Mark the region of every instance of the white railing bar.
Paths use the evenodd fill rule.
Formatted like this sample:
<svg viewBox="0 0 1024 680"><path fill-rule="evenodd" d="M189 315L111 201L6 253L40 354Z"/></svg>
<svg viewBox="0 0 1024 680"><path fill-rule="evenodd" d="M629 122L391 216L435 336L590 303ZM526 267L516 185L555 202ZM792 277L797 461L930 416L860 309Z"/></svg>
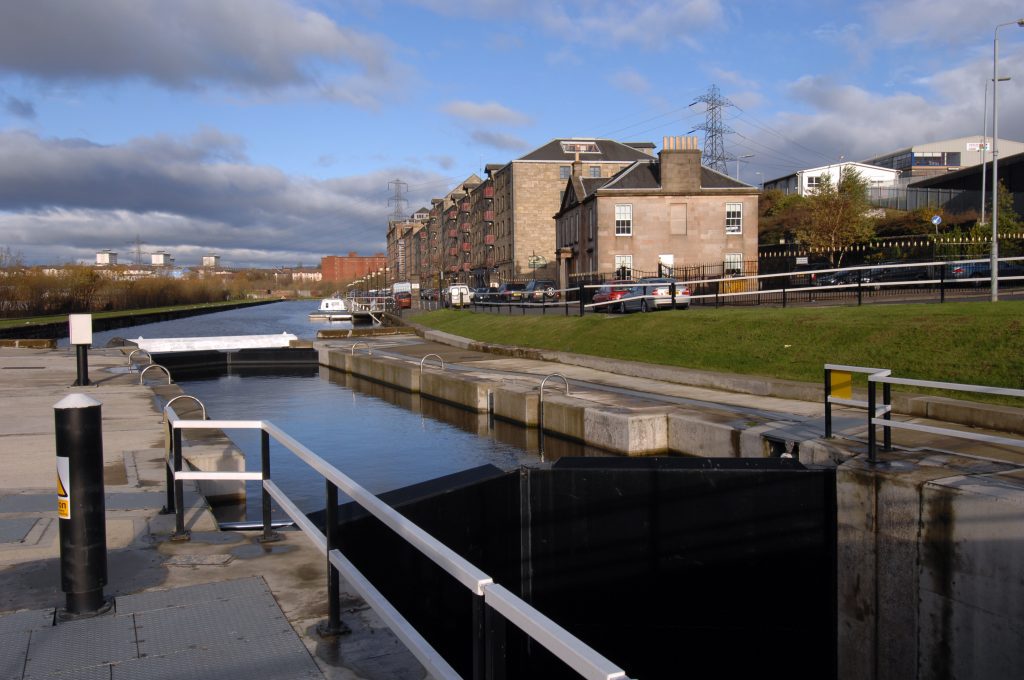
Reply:
<svg viewBox="0 0 1024 680"><path fill-rule="evenodd" d="M241 420L212 420L202 421L176 418L171 421L174 429L260 429L264 426L264 421L254 420L255 421Z"/></svg>
<svg viewBox="0 0 1024 680"><path fill-rule="evenodd" d="M875 416L884 415L892 412L892 405L884 405L882 406L877 406L875 412ZM886 420L885 422L891 422Z"/></svg>
<svg viewBox="0 0 1024 680"><path fill-rule="evenodd" d="M427 641L341 552L335 549L328 552L329 562L343 575L347 582L367 604L369 604L393 633L420 662L432 677L442 680L461 680L461 677Z"/></svg>
<svg viewBox="0 0 1024 680"><path fill-rule="evenodd" d="M327 555L327 543L326 536L313 523L284 493L272 480L264 480L263 487L278 504L281 509L287 514L313 543L316 548L323 554Z"/></svg>
<svg viewBox="0 0 1024 680"><path fill-rule="evenodd" d="M624 671L616 666L609 660L595 651L556 623L500 585L492 584L485 587L484 602L551 652L585 678L592 680L623 680L627 677Z"/></svg>
<svg viewBox="0 0 1024 680"><path fill-rule="evenodd" d="M174 474L175 479L190 480L229 480L252 481L262 480L262 472L215 472L193 471L179 471Z"/></svg>
<svg viewBox="0 0 1024 680"><path fill-rule="evenodd" d="M916 379L889 377L880 377L870 376L869 381L949 390L989 394L1007 396L1024 397L1024 390L1011 388L1004 388L953 383L921 380Z"/></svg>
<svg viewBox="0 0 1024 680"><path fill-rule="evenodd" d="M478 595L483 594L483 586L493 582L492 578L477 567L399 513L347 476L332 466L292 437L269 422L264 422L264 430L359 504L465 586Z"/></svg>
<svg viewBox="0 0 1024 680"><path fill-rule="evenodd" d="M891 370L887 369L864 367L853 366L837 364L825 364L823 368L830 370L846 371L850 372L891 375Z"/></svg>
<svg viewBox="0 0 1024 680"><path fill-rule="evenodd" d="M989 443L1020 447L1024 447L1024 439L1014 439L982 434L966 431L928 426L914 423L875 418L871 420L872 424L942 435L951 435L956 437Z"/></svg>

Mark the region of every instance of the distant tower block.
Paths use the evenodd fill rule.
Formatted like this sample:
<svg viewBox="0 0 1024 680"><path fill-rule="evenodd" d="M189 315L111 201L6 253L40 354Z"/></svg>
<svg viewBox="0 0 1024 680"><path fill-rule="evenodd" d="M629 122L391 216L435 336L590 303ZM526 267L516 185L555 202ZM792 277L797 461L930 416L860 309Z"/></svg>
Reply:
<svg viewBox="0 0 1024 680"><path fill-rule="evenodd" d="M110 266L117 265L117 253L109 250L104 250L96 253L96 265L101 266Z"/></svg>
<svg viewBox="0 0 1024 680"><path fill-rule="evenodd" d="M155 267L163 267L170 266L173 262L173 258L170 257L169 253L162 251L158 251L151 254L151 265Z"/></svg>
<svg viewBox="0 0 1024 680"><path fill-rule="evenodd" d="M220 266L220 255L207 255L202 257L202 266L208 268L215 268Z"/></svg>

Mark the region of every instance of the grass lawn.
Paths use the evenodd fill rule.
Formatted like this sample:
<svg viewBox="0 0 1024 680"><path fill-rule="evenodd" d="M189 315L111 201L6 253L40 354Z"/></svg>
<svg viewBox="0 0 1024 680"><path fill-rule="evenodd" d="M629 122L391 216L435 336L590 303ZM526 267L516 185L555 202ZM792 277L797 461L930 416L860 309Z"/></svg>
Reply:
<svg viewBox="0 0 1024 680"><path fill-rule="evenodd" d="M413 321L431 328L482 341L737 374L747 374L820 383L824 364L833 363L891 369L899 377L1024 389L1024 301L1002 301L994 304L981 302L813 308L718 308L622 315L594 314L583 317L512 315L446 310L417 314ZM1024 406L1024 399L996 398L987 400Z"/></svg>
<svg viewBox="0 0 1024 680"><path fill-rule="evenodd" d="M158 313L176 310L186 309L214 308L229 305L235 305L244 304L248 301L232 300L231 301L193 304L141 309L126 310L106 312L93 312L92 316L97 319L104 318L113 318ZM59 315L43 316L0 319L0 329L23 326L29 324L67 323L67 313ZM266 302L264 300L254 300L250 303Z"/></svg>

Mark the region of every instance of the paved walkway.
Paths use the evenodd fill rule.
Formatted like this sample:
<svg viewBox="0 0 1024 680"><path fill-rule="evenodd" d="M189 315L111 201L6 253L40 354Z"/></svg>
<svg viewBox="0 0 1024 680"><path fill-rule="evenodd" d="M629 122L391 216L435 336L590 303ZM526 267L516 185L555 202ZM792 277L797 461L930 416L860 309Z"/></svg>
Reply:
<svg viewBox="0 0 1024 680"><path fill-rule="evenodd" d="M342 590L343 619L353 632L331 642L316 635L315 625L326 618L326 560L300 532L285 531L281 542L263 545L254 540L256 532L222 532L201 496L186 485L186 525L192 533L190 542L173 542L174 516L160 514L164 501L164 427L153 387L139 385L139 375L126 372L127 358L117 350L91 350L89 356L91 386L75 388L76 359L70 350L0 349L0 470L0 680L31 678L259 678L420 679L424 670L359 598ZM63 622L57 615L66 602L61 588L56 491L54 405L70 393L85 393L101 402L109 581L103 592L115 604L109 613L90 619Z"/></svg>

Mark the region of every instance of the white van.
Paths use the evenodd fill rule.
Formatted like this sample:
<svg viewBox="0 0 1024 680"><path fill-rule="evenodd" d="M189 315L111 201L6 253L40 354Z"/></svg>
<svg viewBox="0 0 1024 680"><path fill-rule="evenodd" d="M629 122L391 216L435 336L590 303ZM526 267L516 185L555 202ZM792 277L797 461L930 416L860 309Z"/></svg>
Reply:
<svg viewBox="0 0 1024 680"><path fill-rule="evenodd" d="M469 305L473 298L473 291L466 284L454 284L444 289L444 301L447 306L458 307Z"/></svg>

